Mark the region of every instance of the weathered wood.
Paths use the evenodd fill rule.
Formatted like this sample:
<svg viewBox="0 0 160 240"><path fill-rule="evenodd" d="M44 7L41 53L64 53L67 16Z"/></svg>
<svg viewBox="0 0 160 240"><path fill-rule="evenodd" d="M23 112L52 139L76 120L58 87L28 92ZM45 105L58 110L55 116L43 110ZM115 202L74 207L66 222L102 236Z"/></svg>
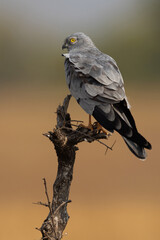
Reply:
<svg viewBox="0 0 160 240"><path fill-rule="evenodd" d="M77 126L75 130L72 127L70 115L67 112L68 107L71 96L69 95L65 98L62 106L58 106L57 111L57 123L56 127L52 132L48 132L45 136L49 138L54 145L58 159L58 169L56 179L53 185L53 198L51 204L48 199L49 213L46 219L43 223L40 229L42 235L42 239L51 240L59 240L63 237L63 232L67 224L69 217L67 210L67 205L69 201L69 197L70 187L72 181L73 175L73 169L75 160L76 152L78 149L77 144L83 141L92 142L96 140L103 139L107 138L106 134L104 133L97 132L96 127L92 131L88 129L81 126Z"/></svg>

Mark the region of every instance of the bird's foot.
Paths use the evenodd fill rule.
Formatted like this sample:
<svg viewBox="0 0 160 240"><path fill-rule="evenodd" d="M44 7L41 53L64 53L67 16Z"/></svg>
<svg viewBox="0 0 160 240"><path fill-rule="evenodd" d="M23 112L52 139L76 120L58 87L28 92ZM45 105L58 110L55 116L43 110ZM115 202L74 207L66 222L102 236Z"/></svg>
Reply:
<svg viewBox="0 0 160 240"><path fill-rule="evenodd" d="M91 115L89 115L89 119L88 126L83 125L85 124L80 124L79 127L82 127L91 131L93 131L94 130L91 119Z"/></svg>
<svg viewBox="0 0 160 240"><path fill-rule="evenodd" d="M103 128L98 122L95 122L93 125L94 130L96 127L97 132L102 133L104 133L107 137L107 138L112 135L112 134L108 132L104 129Z"/></svg>

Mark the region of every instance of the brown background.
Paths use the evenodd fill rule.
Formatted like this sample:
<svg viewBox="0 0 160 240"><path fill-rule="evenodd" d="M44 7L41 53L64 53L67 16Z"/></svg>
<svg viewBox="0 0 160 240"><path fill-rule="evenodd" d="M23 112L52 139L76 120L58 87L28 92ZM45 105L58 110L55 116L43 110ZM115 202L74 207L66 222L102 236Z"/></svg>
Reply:
<svg viewBox="0 0 160 240"><path fill-rule="evenodd" d="M160 167L159 154L159 149L160 115L158 111L160 101L159 92L155 89L136 90L132 88L127 91L132 108L138 127L145 136L153 144L153 150L148 152L148 157L146 161L141 161L132 155L119 135L115 133L106 143L110 145L116 140L113 152L109 150L105 156L105 147L97 143L85 143L79 144L79 150L77 154L74 172L74 177L71 189L70 199L72 200L68 207L70 218L66 231L68 234L63 239L92 239L103 238L117 240L115 239L158 240L160 236L160 230L159 226L160 218L160 178L159 171ZM1 116L1 151L0 186L1 192L0 205L1 219L0 217L1 233L1 239L21 239L25 240L32 239L40 239L40 233L33 228L40 227L48 212L46 208L32 204L32 202L42 201L46 202L42 180L43 176L47 179L50 196L52 195L52 184L56 176L57 164L55 152L52 145L42 134L52 129L56 122L56 117L55 113L57 105L62 102L64 97L69 92L51 91L47 90L38 92L28 89L12 89L12 91L4 89L0 102ZM72 118L87 121L88 117L81 109L73 98L69 107Z"/></svg>

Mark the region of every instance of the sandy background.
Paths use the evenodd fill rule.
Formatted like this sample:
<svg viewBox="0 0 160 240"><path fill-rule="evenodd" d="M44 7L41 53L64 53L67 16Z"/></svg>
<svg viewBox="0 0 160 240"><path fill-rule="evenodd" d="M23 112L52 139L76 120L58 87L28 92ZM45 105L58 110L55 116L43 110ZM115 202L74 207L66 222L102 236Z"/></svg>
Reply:
<svg viewBox="0 0 160 240"><path fill-rule="evenodd" d="M129 89L127 91L132 108L138 127L145 136L153 144L153 150L148 152L148 157L146 161L141 161L134 157L130 152L119 135L115 133L107 142L110 146L116 139L116 143L113 151L108 151L106 156L104 146L97 143L85 143L79 144L79 151L77 152L73 182L71 188L70 198L72 202L68 207L68 212L71 217L66 230L68 234L63 239L92 239L103 238L117 240L117 239L156 240L160 239L160 230L159 226L160 218L160 178L159 171L160 167L159 154L159 149L160 115L158 111L160 100L159 91L156 89L147 89L143 92L141 88L137 90ZM5 240L12 239L35 240L40 239L40 233L33 228L40 227L48 212L46 208L32 204L32 202L45 201L44 189L42 180L43 176L47 179L50 196L52 195L52 184L56 176L57 164L56 155L52 145L42 134L53 128L56 122L56 118L55 111L58 104L62 102L64 97L69 92L64 89L64 92L44 90L39 91L27 89L12 89L12 91L4 89L0 102L1 116L1 153L0 183L1 195L0 199L1 225L1 238ZM87 121L87 116L81 109L76 102L72 99L69 108L72 118Z"/></svg>

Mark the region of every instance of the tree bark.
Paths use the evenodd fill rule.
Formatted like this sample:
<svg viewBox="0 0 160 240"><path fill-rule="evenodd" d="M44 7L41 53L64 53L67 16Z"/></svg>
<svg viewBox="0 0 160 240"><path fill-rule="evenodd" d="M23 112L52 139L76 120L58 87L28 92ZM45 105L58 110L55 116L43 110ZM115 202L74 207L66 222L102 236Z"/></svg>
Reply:
<svg viewBox="0 0 160 240"><path fill-rule="evenodd" d="M44 178L44 182L46 194L48 200L48 204L41 204L49 207L49 213L47 217L44 221L40 229L42 235L42 239L51 240L59 240L63 237L63 232L67 224L69 217L67 210L67 205L69 201L70 203L69 196L70 188L73 176L73 169L75 160L76 152L78 149L77 144L83 141L92 142L96 140L103 144L108 148L110 148L99 140L102 139L106 139L107 135L104 133L98 132L95 125L93 125L93 131L80 125L76 125L76 129L72 129L72 121L67 111L71 95L69 95L65 98L62 106L58 106L57 111L57 124L53 132L48 132L45 136L49 138L54 145L58 159L58 169L56 179L53 185L53 197L51 203L48 196L46 182Z"/></svg>

